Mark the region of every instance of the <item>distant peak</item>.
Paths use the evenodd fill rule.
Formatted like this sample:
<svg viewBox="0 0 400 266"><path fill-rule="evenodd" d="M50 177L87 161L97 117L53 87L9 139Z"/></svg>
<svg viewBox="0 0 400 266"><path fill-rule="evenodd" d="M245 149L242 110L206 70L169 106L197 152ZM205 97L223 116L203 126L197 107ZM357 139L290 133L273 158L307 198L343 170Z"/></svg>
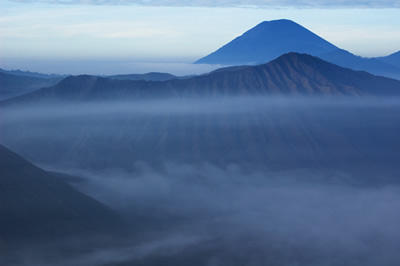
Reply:
<svg viewBox="0 0 400 266"><path fill-rule="evenodd" d="M338 48L301 25L289 19L278 19L280 20L265 21L252 28L214 52L198 60L194 63L209 64L235 65L260 64L268 62L276 58L281 55L292 51L301 53L305 53L313 55L319 55L328 53L338 49Z"/></svg>
<svg viewBox="0 0 400 266"><path fill-rule="evenodd" d="M280 19L278 20L264 21L258 24L255 28L260 27L280 26L300 26L299 24L291 20L287 19Z"/></svg>
<svg viewBox="0 0 400 266"><path fill-rule="evenodd" d="M290 52L285 54L284 54L278 57L276 60L285 59L289 59L294 60L292 59L309 60L316 60L319 58L305 53Z"/></svg>
<svg viewBox="0 0 400 266"><path fill-rule="evenodd" d="M72 75L65 78L64 80L93 80L98 79L98 77L90 75L83 74L85 75L78 75L76 76Z"/></svg>
<svg viewBox="0 0 400 266"><path fill-rule="evenodd" d="M268 63L262 65L264 66L269 65L282 64L294 66L300 64L298 63L309 65L311 65L318 68L318 67L327 66L327 64L332 65L332 64L323 60L316 56L310 55L306 53L289 52L280 56Z"/></svg>
<svg viewBox="0 0 400 266"><path fill-rule="evenodd" d="M268 24L266 23L273 24L298 24L293 21L288 19L277 19L279 20L264 21L259 24Z"/></svg>
<svg viewBox="0 0 400 266"><path fill-rule="evenodd" d="M84 84L91 83L95 82L101 78L95 76L89 75L79 75L77 76L69 76L61 80L60 84L66 84L64 85L73 84Z"/></svg>

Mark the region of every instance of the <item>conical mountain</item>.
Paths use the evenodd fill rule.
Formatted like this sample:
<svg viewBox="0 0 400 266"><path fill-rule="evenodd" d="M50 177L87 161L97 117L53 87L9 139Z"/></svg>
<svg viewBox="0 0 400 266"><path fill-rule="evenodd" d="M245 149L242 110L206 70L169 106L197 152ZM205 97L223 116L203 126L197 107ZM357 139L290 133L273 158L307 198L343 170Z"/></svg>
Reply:
<svg viewBox="0 0 400 266"><path fill-rule="evenodd" d="M266 63L284 54L292 52L303 53L319 57L331 63L344 67L368 72L377 75L400 79L400 64L398 53L393 54L386 57L376 58L367 58L355 55L332 44L300 25L289 20L264 21L214 52L196 61L197 64L243 65L254 65Z"/></svg>
<svg viewBox="0 0 400 266"><path fill-rule="evenodd" d="M283 54L291 52L306 53L312 55L318 55L331 52L339 48L300 25L290 20L281 19L283 20L264 21L214 52L207 56L202 58L195 62L199 64L222 64L227 65L252 64L258 64L265 63L278 57Z"/></svg>

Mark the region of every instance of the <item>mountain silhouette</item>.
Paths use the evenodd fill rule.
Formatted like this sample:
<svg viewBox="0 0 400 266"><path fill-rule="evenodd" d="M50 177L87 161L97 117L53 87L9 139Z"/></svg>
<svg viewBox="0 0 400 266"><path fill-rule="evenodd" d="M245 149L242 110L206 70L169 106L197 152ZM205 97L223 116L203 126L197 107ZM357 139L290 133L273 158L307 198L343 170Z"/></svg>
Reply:
<svg viewBox="0 0 400 266"><path fill-rule="evenodd" d="M396 66L392 61L396 61L388 58L387 61L383 60L380 58L365 58L360 56L356 56L348 51L342 49L338 49L334 51L329 53L319 55L320 58L327 61L332 63L350 68L354 70L361 70L369 72L378 75L385 76L397 79L400 79L400 67ZM395 58L395 56L392 57Z"/></svg>
<svg viewBox="0 0 400 266"><path fill-rule="evenodd" d="M398 67L400 68L400 51L394 53L384 57L380 57L376 58L378 59L385 62Z"/></svg>
<svg viewBox="0 0 400 266"><path fill-rule="evenodd" d="M0 73L11 74L11 75L27 77L39 78L46 79L63 78L67 76L67 75L50 74L46 74L35 72L26 71L16 70L9 70L1 69L0 67Z"/></svg>
<svg viewBox="0 0 400 266"><path fill-rule="evenodd" d="M171 97L179 96L188 96L257 95L265 94L276 95L379 95L400 95L400 81L383 77L375 76L363 71L355 71L337 66L310 55L294 53L288 53L264 65L254 66L223 68L208 74L185 79L178 79L163 81L149 81L117 80L85 75L81 76L69 76L54 86L46 88L5 101L1 105L24 103L39 103L49 101L79 101L120 100Z"/></svg>
<svg viewBox="0 0 400 266"><path fill-rule="evenodd" d="M139 74L126 74L116 75L107 76L105 77L115 79L122 80L137 80L156 81L162 81L174 79L179 78L176 76L168 73L150 72L151 73Z"/></svg>
<svg viewBox="0 0 400 266"><path fill-rule="evenodd" d="M398 116L394 105L377 111L360 108L362 101L378 101L400 95L400 81L340 67L306 54L288 53L265 65L223 68L208 74L182 80L154 81L117 80L91 76L72 76L51 87L5 101L0 104L2 115L2 142L36 163L81 165L90 169L100 169L111 167L131 170L136 160L157 165L170 161L174 162L195 163L209 162L217 164L254 164L271 169L289 169L299 167L308 167L345 165L351 167L361 164L361 169L365 169L365 162L391 165L398 156ZM279 98L295 99L281 106ZM34 116L29 120L20 114L25 112ZM312 100L326 99L315 107ZM354 108L345 102L350 98L354 103ZM255 111L251 110L254 99L261 99L255 102ZM374 124L384 125L384 130ZM232 101L238 101L232 108ZM229 105L224 107L225 100Z"/></svg>
<svg viewBox="0 0 400 266"><path fill-rule="evenodd" d="M17 96L31 92L41 88L51 86L59 82L63 78L61 77L45 78L41 77L27 76L23 76L20 72L18 75L6 73L0 71L0 100L3 100Z"/></svg>
<svg viewBox="0 0 400 266"><path fill-rule="evenodd" d="M282 19L283 20L264 21L214 52L207 56L196 61L197 64L221 64L225 65L252 64L260 64L265 63L278 57L283 54L291 52L306 53L312 55L317 55L327 53L338 49L337 47L293 21Z"/></svg>
<svg viewBox="0 0 400 266"><path fill-rule="evenodd" d="M339 48L298 24L290 20L274 20L260 23L256 26L214 52L196 61L196 64L246 65L255 65L265 63L289 52L305 53L319 57L325 60L343 67L366 71L377 75L381 75L393 78L400 79L400 69L398 55L394 54L390 56L381 58L365 58L358 56Z"/></svg>
<svg viewBox="0 0 400 266"><path fill-rule="evenodd" d="M54 175L39 168L0 144L0 243L10 241L22 241L32 239L37 240L66 236L104 232L119 223L119 217L109 208L92 198L77 191Z"/></svg>

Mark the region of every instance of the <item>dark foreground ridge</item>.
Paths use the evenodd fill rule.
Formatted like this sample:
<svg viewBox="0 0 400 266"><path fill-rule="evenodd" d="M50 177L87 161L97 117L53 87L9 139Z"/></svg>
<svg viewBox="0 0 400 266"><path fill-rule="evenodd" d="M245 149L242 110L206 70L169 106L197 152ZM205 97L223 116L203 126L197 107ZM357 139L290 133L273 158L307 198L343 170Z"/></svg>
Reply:
<svg viewBox="0 0 400 266"><path fill-rule="evenodd" d="M40 169L0 144L0 244L35 240L35 241L62 237L105 233L120 223L119 217L110 209L96 200L84 194L77 191L50 173Z"/></svg>

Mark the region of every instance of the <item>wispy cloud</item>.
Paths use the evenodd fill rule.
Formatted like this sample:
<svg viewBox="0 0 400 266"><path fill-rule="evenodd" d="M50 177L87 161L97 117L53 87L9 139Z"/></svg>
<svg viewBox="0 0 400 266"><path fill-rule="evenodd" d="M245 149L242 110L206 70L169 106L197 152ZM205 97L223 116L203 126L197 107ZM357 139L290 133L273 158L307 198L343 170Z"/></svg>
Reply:
<svg viewBox="0 0 400 266"><path fill-rule="evenodd" d="M352 1L342 0L295 0L297 1L289 0L258 0L254 1L246 0L224 0L220 1L208 0L196 0L192 1L180 0L103 0L9 0L14 2L27 3L38 2L60 4L73 4L96 5L130 5L153 6L172 6L176 7L181 6L189 6L193 7L197 6L202 7L253 7L257 8L286 7L318 8L329 7L349 7L382 8L400 8L400 0L356 0Z"/></svg>

